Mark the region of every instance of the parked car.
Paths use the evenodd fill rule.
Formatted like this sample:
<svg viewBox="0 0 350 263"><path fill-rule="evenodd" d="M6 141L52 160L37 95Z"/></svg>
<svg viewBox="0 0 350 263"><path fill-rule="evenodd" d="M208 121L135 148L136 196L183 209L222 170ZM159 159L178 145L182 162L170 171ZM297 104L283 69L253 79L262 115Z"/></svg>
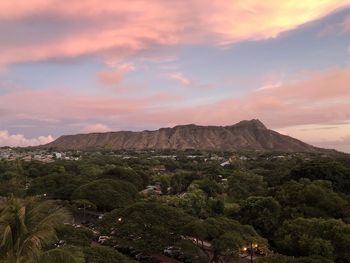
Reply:
<svg viewBox="0 0 350 263"><path fill-rule="evenodd" d="M103 219L104 215L105 214L101 214L98 216L98 219L101 219L99 220Z"/></svg>
<svg viewBox="0 0 350 263"><path fill-rule="evenodd" d="M111 236L99 236L98 241L98 243L102 244L111 238L109 237Z"/></svg>
<svg viewBox="0 0 350 263"><path fill-rule="evenodd" d="M168 246L170 247L165 248L163 252L164 255L175 258L176 257L181 253L181 248L173 246Z"/></svg>

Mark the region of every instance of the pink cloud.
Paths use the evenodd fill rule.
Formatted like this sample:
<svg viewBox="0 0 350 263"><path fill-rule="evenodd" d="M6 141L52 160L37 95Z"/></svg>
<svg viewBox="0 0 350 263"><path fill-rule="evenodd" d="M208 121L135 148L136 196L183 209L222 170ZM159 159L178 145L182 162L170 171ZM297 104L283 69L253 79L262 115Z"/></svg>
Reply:
<svg viewBox="0 0 350 263"><path fill-rule="evenodd" d="M74 123L85 123L84 132L99 131L107 131L116 124L123 127L137 127L158 128L164 126L193 123L205 125L228 125L244 119L259 118L271 128L280 129L286 129L291 126L310 124L322 124L343 123L350 120L350 90L348 85L350 81L350 68L334 68L326 71L314 72L302 75L296 80L269 88L260 89L243 95L223 99L210 103L191 105L191 101L165 92L143 97L100 96L90 96L72 93L69 94L59 90L15 90L11 93L0 95L0 112L2 120L14 120L29 119L43 121L52 126L59 125L62 120L68 120ZM3 131L1 134L2 140L0 144L4 145L10 142L14 145L42 142L38 139L34 141L23 136L11 135ZM318 142L319 132L315 131L313 141ZM335 132L331 141L337 141Z"/></svg>
<svg viewBox="0 0 350 263"><path fill-rule="evenodd" d="M227 125L243 119L260 118L273 128L281 128L294 125L340 122L350 120L350 90L347 85L350 81L350 68L337 68L326 71L312 73L306 78L269 89L262 89L239 96L224 99L209 103L205 103L189 106L190 101L178 96L164 92L149 96L140 97L100 96L89 96L72 93L68 94L58 90L16 91L0 96L0 111L3 119L19 119L50 120L50 125L55 125L61 120L83 121L108 118L112 121L118 120L118 125L131 126L135 125L153 127L160 127L171 123L184 124L189 123ZM110 125L110 122L102 122L106 125Z"/></svg>
<svg viewBox="0 0 350 263"><path fill-rule="evenodd" d="M191 80L190 80L186 77L185 77L183 73L179 72L175 72L170 74L169 75L170 78L175 80L182 85L187 86L189 86L191 84Z"/></svg>
<svg viewBox="0 0 350 263"><path fill-rule="evenodd" d="M347 16L341 24L343 34L344 33L346 33L350 31L350 16Z"/></svg>
<svg viewBox="0 0 350 263"><path fill-rule="evenodd" d="M112 130L111 128L106 125L98 123L97 124L93 124L83 127L81 131L84 133L94 133L107 132Z"/></svg>
<svg viewBox="0 0 350 263"><path fill-rule="evenodd" d="M158 127L173 123L182 124L193 123L206 125L210 124L221 125L227 125L232 124L243 119L259 118L273 128L281 128L296 125L342 122L350 120L350 89L347 87L350 82L350 68L342 69L339 68L326 71L313 73L308 78L279 86L269 89L264 89L256 91L237 97L233 97L208 104L202 104L194 106L176 108L172 107L161 107L156 111L145 111L129 115L126 122L133 123L140 122Z"/></svg>
<svg viewBox="0 0 350 263"><path fill-rule="evenodd" d="M123 64L116 67L117 68L107 71L101 71L97 72L97 77L100 83L107 86L114 86L119 84L122 80L125 74L131 71L134 71L135 69L133 65L131 64Z"/></svg>
<svg viewBox="0 0 350 263"><path fill-rule="evenodd" d="M27 146L34 146L48 143L54 140L54 139L51 135L45 136L40 136L36 138L27 138L22 134L11 134L6 130L0 130L0 146L24 147Z"/></svg>
<svg viewBox="0 0 350 263"><path fill-rule="evenodd" d="M72 0L68 2L56 0L0 1L0 19L6 20L10 22L20 22L32 17L49 16L58 21L71 21L78 22L85 26L61 32L53 37L44 40L41 35L31 36L31 42L23 40L19 41L14 40L9 44L0 47L3 51L0 55L0 64L45 60L59 58L68 58L86 55L97 55L103 59L121 59L149 49L155 46L169 46L183 44L205 43L214 45L229 44L244 40L273 38L283 31L292 29L302 24L325 15L340 7L349 4L348 0L325 0L321 2L317 0L293 2L274 0L269 1L251 0L224 1L192 0L167 1L159 0L150 1L142 0L129 1L119 0L106 0L102 2L95 0Z"/></svg>
<svg viewBox="0 0 350 263"><path fill-rule="evenodd" d="M180 98L171 94L164 92L149 96L139 97L101 96L90 96L73 93L68 94L56 89L51 90L23 90L17 91L0 96L0 112L4 110L4 117L11 118L21 119L21 118L37 120L52 120L73 119L77 120L82 119L109 117L127 115L139 112L155 105L179 100Z"/></svg>
<svg viewBox="0 0 350 263"><path fill-rule="evenodd" d="M335 68L329 70L318 72L308 72L303 76L304 80L300 81L300 80L281 86L277 89L266 90L261 94L266 94L273 95L276 91L280 93L279 96L291 99L302 100L314 100L316 101L321 99L326 100L337 99L348 96L350 95L350 90L347 83L350 83L350 68L341 69L343 68Z"/></svg>

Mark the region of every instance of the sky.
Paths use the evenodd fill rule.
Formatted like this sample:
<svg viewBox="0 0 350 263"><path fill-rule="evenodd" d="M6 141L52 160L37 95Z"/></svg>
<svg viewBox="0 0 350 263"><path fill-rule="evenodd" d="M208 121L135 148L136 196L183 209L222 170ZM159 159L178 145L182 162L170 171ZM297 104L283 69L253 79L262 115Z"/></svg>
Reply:
<svg viewBox="0 0 350 263"><path fill-rule="evenodd" d="M126 130L150 130L184 124L213 125L231 125L245 119L259 119L269 128L314 145L350 152L350 0L270 0L266 1L254 0L178 0L174 1L154 0L69 0L14 0L0 2L0 146L27 146L47 143L64 134L69 134Z"/></svg>

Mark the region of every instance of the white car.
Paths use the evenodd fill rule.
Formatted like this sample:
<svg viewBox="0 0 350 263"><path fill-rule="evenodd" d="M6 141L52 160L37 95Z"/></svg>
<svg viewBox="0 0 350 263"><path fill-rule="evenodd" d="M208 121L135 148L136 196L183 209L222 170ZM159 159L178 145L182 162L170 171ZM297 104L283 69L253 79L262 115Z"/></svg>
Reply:
<svg viewBox="0 0 350 263"><path fill-rule="evenodd" d="M98 243L102 244L106 241L110 239L110 236L99 236L98 241Z"/></svg>

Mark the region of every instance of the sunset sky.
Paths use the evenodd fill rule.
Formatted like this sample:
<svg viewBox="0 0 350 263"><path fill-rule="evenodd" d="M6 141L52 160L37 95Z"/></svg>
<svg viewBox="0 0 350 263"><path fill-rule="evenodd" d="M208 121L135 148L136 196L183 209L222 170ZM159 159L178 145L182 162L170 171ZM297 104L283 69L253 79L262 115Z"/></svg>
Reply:
<svg viewBox="0 0 350 263"><path fill-rule="evenodd" d="M202 125L231 125L241 120L259 118L267 127L318 146L350 152L350 0L265 0L98 0L25 0L0 1L0 145L23 146L46 143L64 134L112 131L153 129L191 123Z"/></svg>

